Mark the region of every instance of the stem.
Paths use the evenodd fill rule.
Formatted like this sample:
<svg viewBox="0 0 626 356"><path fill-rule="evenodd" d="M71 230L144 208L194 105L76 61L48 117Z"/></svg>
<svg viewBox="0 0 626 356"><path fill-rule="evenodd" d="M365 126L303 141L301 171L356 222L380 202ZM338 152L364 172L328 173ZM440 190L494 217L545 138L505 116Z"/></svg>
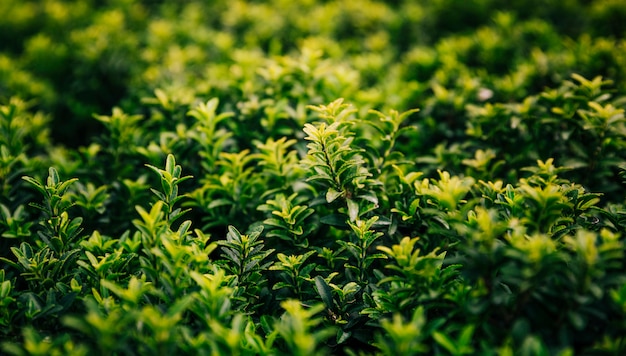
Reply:
<svg viewBox="0 0 626 356"><path fill-rule="evenodd" d="M338 177L332 164L329 156L327 150L327 148L324 142L321 142L322 150L324 153L324 159L327 166L329 167L331 175L332 178L335 186L334 187L337 191L341 191L341 185Z"/></svg>

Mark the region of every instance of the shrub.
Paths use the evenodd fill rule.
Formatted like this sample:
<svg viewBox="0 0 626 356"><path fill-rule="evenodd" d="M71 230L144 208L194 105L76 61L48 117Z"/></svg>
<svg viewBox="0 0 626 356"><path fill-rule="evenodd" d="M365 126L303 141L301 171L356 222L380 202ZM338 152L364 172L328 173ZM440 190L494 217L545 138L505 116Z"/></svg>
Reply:
<svg viewBox="0 0 626 356"><path fill-rule="evenodd" d="M551 3L536 7L520 2L474 1L469 2L359 1L347 4L319 1L188 1L175 3L114 0L98 3L45 0L39 8L34 2L7 0L0 9L0 147L0 346L6 354L347 354L624 354L626 332L625 213L626 136L623 34L610 19L622 17L624 7L613 1ZM567 24L571 19L581 19L575 31Z"/></svg>

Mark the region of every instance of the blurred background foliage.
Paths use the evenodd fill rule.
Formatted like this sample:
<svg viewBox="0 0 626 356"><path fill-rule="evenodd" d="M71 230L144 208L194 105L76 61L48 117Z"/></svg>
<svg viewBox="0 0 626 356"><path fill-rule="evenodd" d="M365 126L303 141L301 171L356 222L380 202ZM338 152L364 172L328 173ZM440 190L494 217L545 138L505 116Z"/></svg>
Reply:
<svg viewBox="0 0 626 356"><path fill-rule="evenodd" d="M426 122L452 124L448 130L427 126L423 132L452 135L456 126L464 127L466 104L486 100L493 102L518 101L549 86L555 86L575 72L587 77L601 76L614 80L619 91L626 87L626 60L624 46L626 7L619 1L506 1L492 0L380 1L364 0L348 1L190 1L78 0L5 0L0 7L0 98L18 97L37 100L36 107L52 115L52 140L71 148L89 143L103 128L91 119L92 113L107 113L116 105L131 113L144 111L138 100L160 89L172 96L173 104L189 104L199 97L219 97L225 105L276 97L276 90L289 93L290 106L302 100L317 104L343 97L360 106L392 107L401 111L414 107L424 108L420 117ZM455 98L447 101L437 95L439 86L445 88ZM478 95L482 88L494 94L488 98ZM433 142L424 142L424 147L431 147Z"/></svg>
<svg viewBox="0 0 626 356"><path fill-rule="evenodd" d="M44 112L50 123L49 137L59 160L68 160L66 148L90 147L93 154L111 128L92 116L109 113L117 106L130 115L142 115L133 124L150 130L128 141L149 148L137 153L130 147L115 149L118 161L122 154L127 167L148 155L154 165L178 142L178 149L185 150L184 143L162 133L170 130L180 137L192 124L186 112L197 102L217 97L224 112L232 112L237 122L246 122L250 130L238 133L236 123L225 123L234 132L227 150L254 149L253 142L272 132L295 138L308 118L303 108L344 98L365 112L370 109L403 111L414 108L422 109L406 124L417 129L399 141L431 177L439 168L462 174L477 150L492 152L491 161L503 164L491 172L492 178L515 179L521 167L533 164L536 159L556 158L559 164L575 164L566 176L593 189L619 189L616 162L623 158L621 138L608 142L600 128L590 133L589 126L577 125L574 119L557 124L553 112L525 112L531 101L543 100L574 73L589 79L601 77L612 82L603 84L610 98L600 98L619 109L626 86L626 7L619 1L501 1L497 0L375 1L371 0L341 1L207 1L57 0L5 0L0 6L0 100L17 97L29 103L29 113ZM585 136L602 155L588 154L563 142L573 135ZM553 123L527 127L522 116ZM605 153L612 156L600 174L594 173ZM584 99L565 115L576 116ZM133 136L129 127L119 128L126 135Z"/></svg>

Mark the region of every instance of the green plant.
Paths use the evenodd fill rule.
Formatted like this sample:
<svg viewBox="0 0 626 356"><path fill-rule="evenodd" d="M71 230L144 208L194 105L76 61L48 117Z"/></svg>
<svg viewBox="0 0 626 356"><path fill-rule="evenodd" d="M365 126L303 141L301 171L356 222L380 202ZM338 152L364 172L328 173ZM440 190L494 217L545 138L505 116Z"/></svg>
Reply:
<svg viewBox="0 0 626 356"><path fill-rule="evenodd" d="M229 230L225 240L221 241L217 244L221 245L222 255L227 262L224 267L227 270L237 279L235 281L239 289L234 295L241 303L240 309L245 310L256 304L255 300L264 298L268 292L265 286L267 281L262 272L273 263L264 261L275 249L264 249L263 241L259 239L262 231L262 227L252 231L248 234L241 234L238 230L229 225Z"/></svg>
<svg viewBox="0 0 626 356"><path fill-rule="evenodd" d="M346 130L350 123L350 115L354 113L355 109L349 109L349 104L343 104L343 99L338 99L327 106L311 107L319 113L321 118L330 121L328 125L323 122L315 126L311 124L305 124L304 131L307 135L304 139L311 141L307 146L308 150L307 157L303 162L311 170L316 172L307 179L311 181L320 181L326 189L325 197L328 204L340 197L345 198L347 202L353 202L352 198L357 196L359 188L363 188L365 179L370 175L363 165L365 162L361 155L362 150L350 146L353 140ZM354 221L357 216L356 205L348 203L350 220Z"/></svg>
<svg viewBox="0 0 626 356"><path fill-rule="evenodd" d="M294 205L298 198L298 194L295 193L288 197L281 193L278 193L275 199L270 199L265 204L258 206L258 210L271 212L272 217L268 218L263 221L264 225L269 226L272 230L266 235L271 238L275 237L291 243L299 247L308 247L309 243L307 238L315 229L315 225L311 223L311 219L308 219L315 211L305 205Z"/></svg>
<svg viewBox="0 0 626 356"><path fill-rule="evenodd" d="M278 321L275 322L275 331L281 336L281 340L286 344L286 350L295 355L325 354L323 342L332 335L333 330L327 327L321 327L317 330L312 330L321 324L321 318L315 316L323 309L323 305L316 305L307 309L302 306L299 301L290 299L282 302L281 305L285 312Z"/></svg>
<svg viewBox="0 0 626 356"><path fill-rule="evenodd" d="M380 1L333 2L304 0L128 1L2 0L0 8L0 214L0 352L14 355L113 354L281 355L286 354L533 355L626 354L625 210L626 72L624 29L626 7L617 0L552 2L484 0Z"/></svg>
<svg viewBox="0 0 626 356"><path fill-rule="evenodd" d="M312 294L311 288L313 280L310 274L316 267L316 263L310 263L305 265L305 261L315 253L315 251L310 251L301 255L287 255L280 253L276 254L278 259L270 268L270 270L281 271L281 277L282 281L277 282L272 288L275 290L283 289L287 289L292 297L297 296L303 300L308 300L311 296L306 294Z"/></svg>

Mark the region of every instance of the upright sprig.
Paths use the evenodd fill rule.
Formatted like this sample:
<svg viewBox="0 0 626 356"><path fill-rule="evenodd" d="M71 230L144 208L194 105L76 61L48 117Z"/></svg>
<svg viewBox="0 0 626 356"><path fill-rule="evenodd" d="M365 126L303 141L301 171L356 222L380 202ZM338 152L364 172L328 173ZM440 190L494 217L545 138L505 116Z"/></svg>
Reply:
<svg viewBox="0 0 626 356"><path fill-rule="evenodd" d="M176 164L174 156L170 154L166 159L165 170L149 165L145 165L159 175L162 191L152 188L151 191L160 199L153 204L148 211L138 204L135 208L141 219L134 219L133 223L140 233L143 248L140 250L146 255L139 258L145 272L155 279L160 278L162 268L167 268L167 263L163 263L165 257L160 253L159 249L172 239L176 241L173 246L185 241L192 221L184 221L178 227L178 231L174 233L173 223L189 210L176 209L174 205L184 197L178 193L178 184L192 176L181 177L182 168Z"/></svg>
<svg viewBox="0 0 626 356"><path fill-rule="evenodd" d="M411 310L420 306L435 308L434 304L454 286L457 275L458 265L442 266L447 252L441 252L437 249L425 254L418 245L419 237L411 238L406 235L400 242L390 247L378 245L377 249L383 252L390 262L386 265L386 276L378 281L380 288L373 292L373 299L377 307L365 309L363 313L369 314L373 318L377 318L390 312L398 312L408 316ZM443 303L435 307L439 308L437 313L443 312L447 306Z"/></svg>
<svg viewBox="0 0 626 356"><path fill-rule="evenodd" d="M430 349L426 341L429 335L429 331L427 327L427 320L425 311L423 307L417 307L410 320L405 321L399 313L394 314L392 320L386 319L381 321L381 326L384 331L376 335L376 345L384 355L420 355L427 354Z"/></svg>
<svg viewBox="0 0 626 356"><path fill-rule="evenodd" d="M276 283L273 287L274 291L285 288L293 293L293 296L302 300L306 299L304 291L307 285L311 286L314 284L310 274L318 265L314 263L305 264L305 261L315 253L315 251L310 251L301 255L290 255L288 256L282 253L278 253L277 256L278 260L270 268L270 270L282 271L281 275L282 281ZM310 293L312 297L315 293ZM312 292L312 289L307 291Z"/></svg>
<svg viewBox="0 0 626 356"><path fill-rule="evenodd" d="M371 264L377 259L385 258L386 256L376 253L369 253L375 241L384 234L376 231L371 227L378 221L378 215L366 220L357 220L353 223L347 222L354 234L355 238L351 241L345 241L339 240L336 242L349 252L355 262L349 262L344 265L352 272L356 274L356 282L363 286L369 283L367 273L370 269Z"/></svg>
<svg viewBox="0 0 626 356"><path fill-rule="evenodd" d="M58 173L55 168L49 167L49 174L45 185L31 177L26 176L22 178L32 185L43 197L43 204L33 203L28 204L43 212L43 217L40 222L43 229L37 232L38 236L55 252L59 254L65 251L82 230L80 227L82 220L81 216L70 220L67 210L73 205L65 196L71 184L77 181L77 177L66 181L61 181Z"/></svg>
<svg viewBox="0 0 626 356"><path fill-rule="evenodd" d="M179 184L188 179L192 178L192 176L187 176L181 177L182 169L180 165L176 165L175 157L171 154L169 154L166 159L166 165L164 170L150 165L145 165L160 176L162 191L159 191L153 188L150 189L164 204L166 211L166 220L171 223L181 217L187 210L184 211L179 208L174 209L174 205L185 196L177 194L179 192L178 188Z"/></svg>
<svg viewBox="0 0 626 356"><path fill-rule="evenodd" d="M73 204L67 198L66 194L70 186L76 179L61 181L57 171L51 167L45 185L32 177L22 177L30 184L43 196L43 203L29 203L34 207L41 211L42 215L38 223L40 229L36 232L41 241L23 241L19 247L11 247L11 251L15 257L15 261L4 257L0 257L1 261L19 271L20 275L28 284L28 293L29 297L28 306L19 311L28 319L57 316L61 312L70 307L75 297L70 288L70 284L75 282L75 262L79 256L80 251L77 247L77 241L82 231L82 218L70 218L68 210Z"/></svg>
<svg viewBox="0 0 626 356"><path fill-rule="evenodd" d="M273 262L267 262L263 261L275 250L271 249L265 249L265 246L260 238L263 228L261 227L254 229L248 234L243 234L234 227L229 225L226 240L222 240L218 242L223 253L222 256L226 262L224 268L235 276L237 284L240 288L239 295L246 304L253 304L252 300L258 299L265 280L261 273L264 270Z"/></svg>
<svg viewBox="0 0 626 356"><path fill-rule="evenodd" d="M262 171L268 178L268 185L277 187L277 189L282 189L293 182L293 180L301 174L301 170L298 166L298 160L297 151L291 148L297 141L293 139L288 140L284 137L277 140L269 137L265 143L259 141L255 141L255 145L259 151L255 156L259 158L258 164L262 167ZM275 190L271 190L264 194L268 195Z"/></svg>
<svg viewBox="0 0 626 356"><path fill-rule="evenodd" d="M213 98L204 103L198 104L188 111L187 115L196 119L196 121L189 133L190 137L196 141L202 148L199 154L203 159L203 167L207 172L212 172L214 168L214 164L228 139L233 135L224 128L217 127L221 122L235 115L231 112L216 113L219 103L219 99Z"/></svg>
<svg viewBox="0 0 626 356"><path fill-rule="evenodd" d="M140 147L139 143L141 140L142 134L138 124L143 119L143 115L130 115L124 112L121 108L115 107L112 111L111 115L93 115L95 119L103 124L108 131L105 144L113 159L113 172L121 172L126 170L130 167L124 160L125 156L132 154L135 147Z"/></svg>
<svg viewBox="0 0 626 356"><path fill-rule="evenodd" d="M315 175L309 177L308 181L319 181L328 187L326 198L330 203L343 194L345 194L345 190L350 182L349 178L356 178L354 171L358 164L363 162L358 156L354 159L350 160L349 159L356 156L359 152L358 150L351 150L350 145L352 139L339 133L339 123L334 123L328 126L324 123L321 123L316 126L309 124L305 124L304 131L307 135L305 139L312 142L307 145L308 149L307 157L303 163L308 166L315 172Z"/></svg>
<svg viewBox="0 0 626 356"><path fill-rule="evenodd" d="M372 189L365 189L366 186L373 186L375 182L368 178L372 176L367 167L367 163L363 157L365 150L357 146L354 141L354 132L352 128L358 121L351 115L356 111L347 104L343 104L343 99L339 99L326 106L322 105L311 108L319 113L319 117L327 121L313 124L305 124L304 131L307 135L305 139L309 141L307 155L301 163L312 173L307 180L319 182L325 190L325 198L328 204L341 198L346 204L343 209L347 209L348 220L353 222L360 216L378 207L378 198ZM333 214L323 219L323 223L337 224L345 226L345 219L339 215Z"/></svg>
<svg viewBox="0 0 626 356"><path fill-rule="evenodd" d="M267 191L266 176L258 171L258 158L247 149L236 152L220 152L214 166L215 171L204 175L200 180L201 185L190 193L191 201L183 203L188 206L197 207L203 214L202 219L204 223L203 229L208 230L219 226L225 228L238 218L241 224L251 224L256 220L253 215L263 193Z"/></svg>
<svg viewBox="0 0 626 356"><path fill-rule="evenodd" d="M270 199L264 204L259 206L257 209L263 211L271 212L272 216L262 222L272 230L266 235L269 237L277 237L294 245L307 248L309 244L307 238L316 228L315 224L311 224L309 218L315 211L306 205L298 204L297 192L288 197L283 194L277 194L275 199Z"/></svg>
<svg viewBox="0 0 626 356"><path fill-rule="evenodd" d="M370 124L381 134L380 139L384 144L383 148L384 150L378 161L378 169L382 171L387 168L398 159L403 157L402 153L394 150L397 141L400 136L410 131L416 130L416 126L408 125L403 124L410 115L419 111L419 109L412 109L401 113L396 110L390 110L388 114L386 114L376 110L369 110L369 113L378 116L379 122Z"/></svg>
<svg viewBox="0 0 626 356"><path fill-rule="evenodd" d="M310 106L310 108L318 112L321 118L325 119L331 123L305 124L304 131L307 135L304 139L309 141L307 155L302 163L315 173L307 179L311 181L319 181L327 188L326 199L329 203L340 197L349 198L359 189L364 187L364 181L370 174L364 166L365 162L361 154L364 150L352 146L354 138L346 129L349 125L349 118L356 110L350 108L349 104L343 104L341 98L326 106Z"/></svg>
<svg viewBox="0 0 626 356"><path fill-rule="evenodd" d="M274 323L275 331L282 337L289 354L301 356L321 355L328 354L324 342L332 336L335 332L334 328L324 326L320 325L323 319L316 315L325 309L323 304L317 304L307 309L303 308L302 304L297 300L290 299L282 302L280 306L286 310L281 318Z"/></svg>

